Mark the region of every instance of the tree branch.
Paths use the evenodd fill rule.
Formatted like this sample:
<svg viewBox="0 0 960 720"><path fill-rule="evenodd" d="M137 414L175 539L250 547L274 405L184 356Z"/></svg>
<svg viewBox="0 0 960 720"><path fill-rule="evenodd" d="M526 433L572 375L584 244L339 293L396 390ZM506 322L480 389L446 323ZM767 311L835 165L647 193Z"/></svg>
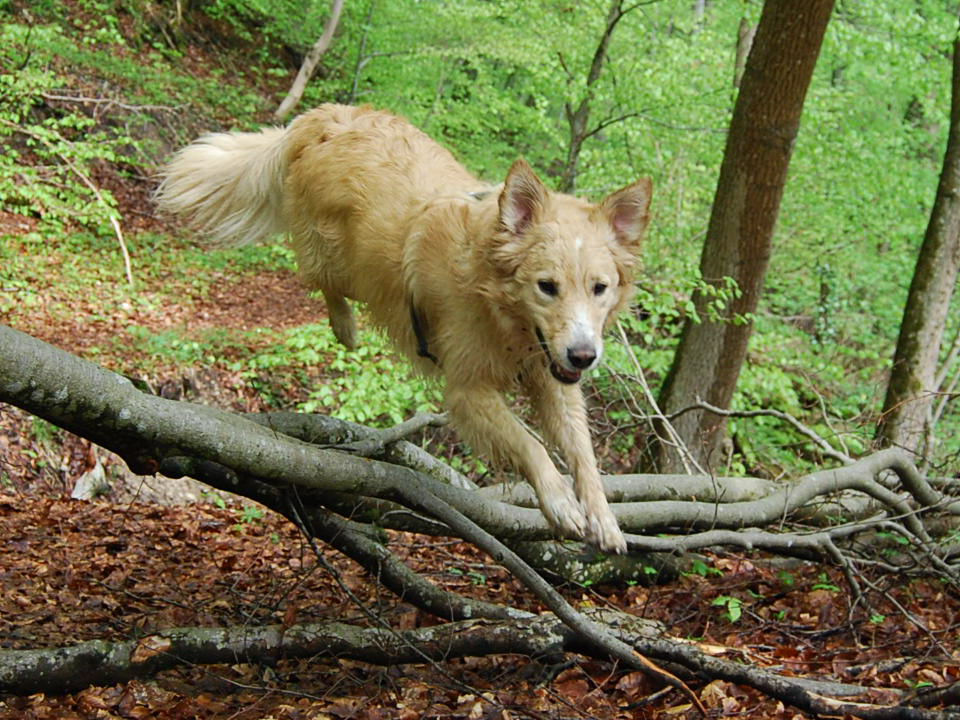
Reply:
<svg viewBox="0 0 960 720"><path fill-rule="evenodd" d="M0 325L0 398L119 453L136 471L192 475L223 489L242 492L294 519L311 534L358 561L395 592L439 617L466 619L484 616L511 623L533 622L520 610L474 601L443 590L418 577L384 547L376 530L336 516L327 507L339 507L348 515L357 504L383 503L388 521L393 508L401 506L408 517L418 517L434 531L458 535L481 548L523 582L565 624L576 646L654 675L694 697L682 681L643 657L647 654L710 675L748 684L814 713L835 712L864 717L891 717L887 709L835 701L804 690L799 684L759 670L706 657L672 639L631 637L624 643L621 616L583 616L499 539L548 539L551 532L537 509L520 507L382 460L360 457L358 449L387 456L400 445L407 430L436 419L427 417L380 432L324 417L278 413L244 417L211 408L167 400L141 392L130 381L9 328ZM714 501L615 502L615 514L627 524L642 515L642 528L696 527L703 531L684 538L627 536L631 548L667 553L715 545L774 548L780 553L830 559L843 567L856 594L860 588L837 542L876 524L898 522L906 538L925 550L943 572L953 572L934 552L918 513L935 507L957 514L960 503L932 488L903 451L891 448L840 468L812 473L790 486L768 487L760 499L748 499L725 479L687 478L714 484ZM818 496L848 488L875 498L887 508L887 517L808 534L772 534L749 525L781 520ZM164 640L127 649L127 658L137 650L151 658L170 655ZM104 647L91 645L85 652L99 653L105 667L113 667ZM906 491L902 495L891 490L882 474L891 474ZM44 663L50 660L21 654L19 663ZM718 502L728 490L736 501ZM910 717L938 717L920 710ZM674 493L684 490L679 478ZM349 446L354 453L332 449Z"/></svg>
<svg viewBox="0 0 960 720"><path fill-rule="evenodd" d="M320 657L343 658L388 666L426 660L443 661L470 656L517 653L544 659L566 651L594 655L597 651L553 614L505 620L472 620L404 631L388 631L335 622L285 627L281 625L224 629L198 628L175 628L127 642L92 641L64 648L0 651L0 693L70 692L91 685L109 685L181 665L249 662L271 665L284 658ZM617 611L603 609L591 611L591 621L613 628L621 642L661 660L672 662L691 675L720 679L756 689L781 701L818 716L847 716L872 720L939 720L956 717L954 713L900 705L884 706L844 699L868 695L869 687L777 675L771 672L707 654L695 643L664 636L657 624ZM913 694L902 694L909 701Z"/></svg>
<svg viewBox="0 0 960 720"><path fill-rule="evenodd" d="M278 121L283 121L300 101L308 83L314 73L321 58L329 47L331 43L339 22L345 0L333 0L330 15L320 37L307 53L304 58L298 73L287 94L281 102L274 114L274 118Z"/></svg>
<svg viewBox="0 0 960 720"><path fill-rule="evenodd" d="M701 409L723 417L733 417L748 418L768 416L776 418L789 424L801 434L808 438L822 451L824 455L845 464L852 464L855 460L845 453L837 450L827 441L815 431L788 413L773 409L765 409L746 411L728 410L717 407L699 398L696 402L671 414L668 419L673 419L692 410Z"/></svg>

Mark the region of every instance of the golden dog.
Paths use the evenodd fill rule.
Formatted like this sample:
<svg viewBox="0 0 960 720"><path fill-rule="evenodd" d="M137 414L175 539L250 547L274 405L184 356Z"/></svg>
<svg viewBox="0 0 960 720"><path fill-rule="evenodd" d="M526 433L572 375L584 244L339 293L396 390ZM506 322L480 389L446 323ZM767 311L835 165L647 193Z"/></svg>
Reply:
<svg viewBox="0 0 960 720"><path fill-rule="evenodd" d="M333 332L343 345L355 347L357 334L349 299L365 302L373 318L423 373L443 375L449 413L461 436L480 451L510 463L532 483L545 517L561 534L583 538L605 551L623 552L627 545L605 497L590 438L584 400L577 381L601 361L603 330L631 296L634 266L647 220L652 184L643 178L594 205L547 189L524 159L515 161L501 187L485 187L446 150L403 119L371 108L325 105L295 119L289 126L255 133L221 133L204 136L180 152L165 169L157 200L165 211L187 216L218 239L242 245L282 232L290 236L305 283L325 296ZM542 446L511 413L502 393L519 389L528 396L546 438L562 451L574 479L575 493Z"/></svg>

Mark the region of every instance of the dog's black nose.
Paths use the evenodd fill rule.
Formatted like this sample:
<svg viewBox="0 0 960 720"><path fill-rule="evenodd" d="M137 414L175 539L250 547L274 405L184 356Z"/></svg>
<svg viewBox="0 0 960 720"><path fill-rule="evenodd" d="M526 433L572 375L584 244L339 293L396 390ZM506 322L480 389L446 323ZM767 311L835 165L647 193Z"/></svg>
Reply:
<svg viewBox="0 0 960 720"><path fill-rule="evenodd" d="M584 369L590 366L595 360L597 356L593 347L587 346L580 346L568 349L567 354L567 358L572 366L579 369Z"/></svg>

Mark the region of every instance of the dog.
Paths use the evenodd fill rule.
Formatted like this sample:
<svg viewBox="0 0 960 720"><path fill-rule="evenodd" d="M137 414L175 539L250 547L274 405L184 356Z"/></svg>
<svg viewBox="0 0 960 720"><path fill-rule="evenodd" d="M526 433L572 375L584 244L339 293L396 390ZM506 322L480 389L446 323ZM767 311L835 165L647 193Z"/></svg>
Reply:
<svg viewBox="0 0 960 720"><path fill-rule="evenodd" d="M581 538L605 552L625 552L626 542L606 499L592 445L579 379L601 362L603 331L630 299L641 240L648 222L652 183L643 177L596 204L548 190L525 159L514 162L501 186L485 186L444 148L401 117L371 108L328 104L299 116L287 126L254 133L216 133L203 136L179 152L162 171L157 197L161 210L188 218L216 239L233 244L252 243L276 234L289 235L304 283L324 296L333 333L346 348L357 346L357 330L349 299L365 303L372 318L422 373L443 377L446 406L456 430L480 453L511 465L531 482L548 523L563 536ZM574 480L572 489L541 444L512 413L503 393L522 391L529 400L545 438L562 452Z"/></svg>

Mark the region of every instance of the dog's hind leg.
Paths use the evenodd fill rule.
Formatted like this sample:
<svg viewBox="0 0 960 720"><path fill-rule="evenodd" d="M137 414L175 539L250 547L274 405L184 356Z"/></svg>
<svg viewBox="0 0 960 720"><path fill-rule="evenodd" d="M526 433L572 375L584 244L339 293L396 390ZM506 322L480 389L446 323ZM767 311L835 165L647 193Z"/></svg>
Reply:
<svg viewBox="0 0 960 720"><path fill-rule="evenodd" d="M355 349L358 343L356 322L353 311L348 301L341 293L328 289L321 289L327 305L330 325L338 341L348 349Z"/></svg>

